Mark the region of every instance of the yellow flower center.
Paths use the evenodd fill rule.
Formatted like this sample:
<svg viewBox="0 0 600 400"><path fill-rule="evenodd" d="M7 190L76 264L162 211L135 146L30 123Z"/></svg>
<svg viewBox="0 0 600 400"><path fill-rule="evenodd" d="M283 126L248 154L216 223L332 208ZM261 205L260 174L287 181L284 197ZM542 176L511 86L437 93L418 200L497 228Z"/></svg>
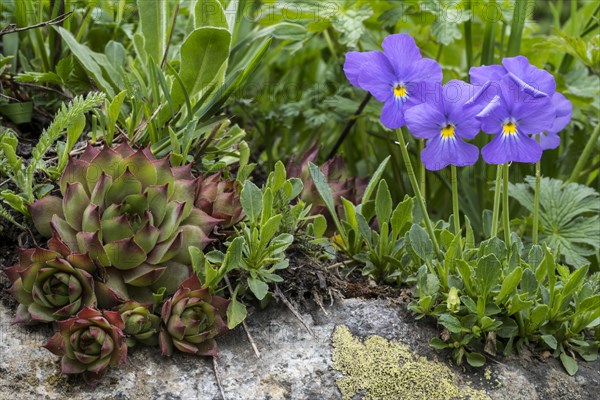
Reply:
<svg viewBox="0 0 600 400"><path fill-rule="evenodd" d="M456 137L455 136L455 127L451 124L447 124L447 125L443 127L441 131L441 135L443 139L452 138Z"/></svg>
<svg viewBox="0 0 600 400"><path fill-rule="evenodd" d="M516 135L517 133L517 127L514 122L511 121L504 124L503 133L506 135Z"/></svg>
<svg viewBox="0 0 600 400"><path fill-rule="evenodd" d="M407 96L407 91L405 87L403 85L399 84L394 87L394 95L397 97L401 97L403 98Z"/></svg>

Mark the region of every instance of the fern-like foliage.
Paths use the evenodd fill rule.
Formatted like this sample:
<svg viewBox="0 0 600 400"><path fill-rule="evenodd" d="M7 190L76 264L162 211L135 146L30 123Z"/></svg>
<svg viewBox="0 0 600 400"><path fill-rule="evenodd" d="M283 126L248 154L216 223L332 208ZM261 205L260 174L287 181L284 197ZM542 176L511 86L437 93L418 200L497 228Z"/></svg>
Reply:
<svg viewBox="0 0 600 400"><path fill-rule="evenodd" d="M25 227L16 221L9 211L0 205L0 216L2 217L11 223L23 230L25 230Z"/></svg>
<svg viewBox="0 0 600 400"><path fill-rule="evenodd" d="M34 199L33 192L33 179L34 173L46 153L56 141L79 117L96 107L100 106L104 101L106 94L99 92L90 92L85 98L81 96L77 96L67 105L63 104L48 128L43 131L38 142L32 151L32 158L26 170L27 178L30 183L28 190L28 197L31 201ZM63 151L70 151L70 148Z"/></svg>
<svg viewBox="0 0 600 400"><path fill-rule="evenodd" d="M40 197L52 189L51 185L41 185L35 186L34 175L37 170L41 170L47 173L52 177L59 177L66 163L65 159L85 128L84 114L96 107L102 105L105 99L105 93L92 92L85 97L80 96L76 97L68 104L63 104L48 128L43 131L38 142L32 151L32 157L28 163L17 155L18 138L12 131L6 130L0 132L0 174L5 176L19 189L15 191L7 189L0 192L3 202L21 214L28 215L27 205L33 203L36 199L36 195ZM53 167L51 171L47 168L43 159L48 150L67 132L66 145L57 147L59 162L59 167ZM17 226L21 227L3 207L0 211L0 216L5 218Z"/></svg>
<svg viewBox="0 0 600 400"><path fill-rule="evenodd" d="M541 182L540 199L540 239L564 256L566 262L572 266L579 267L591 263L586 257L592 256L600 247L600 195L593 189L584 185L573 183L566 185L560 180L548 178L543 178ZM525 183L511 184L509 194L528 210L533 213L534 201L535 178L528 175L525 179Z"/></svg>

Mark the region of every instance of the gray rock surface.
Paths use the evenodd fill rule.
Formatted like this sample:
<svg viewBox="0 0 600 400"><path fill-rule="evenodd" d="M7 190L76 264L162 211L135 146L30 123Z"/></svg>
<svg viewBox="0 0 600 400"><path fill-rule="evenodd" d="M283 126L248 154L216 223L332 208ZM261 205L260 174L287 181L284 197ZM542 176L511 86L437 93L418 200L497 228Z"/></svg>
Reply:
<svg viewBox="0 0 600 400"><path fill-rule="evenodd" d="M249 317L248 322L249 328L262 355L260 359L255 356L243 330L239 328L220 340L220 354L218 366L223 387L228 399L274 400L279 399L340 399L335 379L342 375L331 367L331 335L336 326L345 324L354 335L362 337L377 335L403 342L413 351L430 359L446 362L455 373L459 382L468 383L474 388L485 390L492 399L504 400L537 399L597 399L600 393L600 363L582 363L577 377L569 377L554 359L544 362L516 357L489 363L488 371L460 368L447 362L447 354L436 352L427 346L429 339L437 334L436 328L425 322L416 322L400 305L391 306L387 301L350 299L339 303L327 309L327 314L318 308L302 315L314 334L309 333L288 309L276 304ZM161 357L158 350L141 347L131 350L128 364L110 371L102 383L94 389L89 388L78 379L61 377L56 358L41 346L51 334L50 328L32 328L10 325L14 311L5 304L0 304L0 399L153 399L197 399L208 400L220 398L211 360L178 353L170 358Z"/></svg>

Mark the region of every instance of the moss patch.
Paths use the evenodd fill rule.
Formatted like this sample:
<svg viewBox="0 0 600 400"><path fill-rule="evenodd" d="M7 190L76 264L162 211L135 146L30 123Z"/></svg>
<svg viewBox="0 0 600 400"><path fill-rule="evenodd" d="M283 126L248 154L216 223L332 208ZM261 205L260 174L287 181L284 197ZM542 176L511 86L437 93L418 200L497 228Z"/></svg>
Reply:
<svg viewBox="0 0 600 400"><path fill-rule="evenodd" d="M338 326L333 335L333 367L345 375L336 381L344 399L353 399L359 392L364 400L397 399L449 400L454 399L491 400L484 391L477 390L467 385L460 385L454 372L442 363L432 361L412 353L407 346L397 341L390 341L378 336L371 336L363 340L353 336L346 326Z"/></svg>

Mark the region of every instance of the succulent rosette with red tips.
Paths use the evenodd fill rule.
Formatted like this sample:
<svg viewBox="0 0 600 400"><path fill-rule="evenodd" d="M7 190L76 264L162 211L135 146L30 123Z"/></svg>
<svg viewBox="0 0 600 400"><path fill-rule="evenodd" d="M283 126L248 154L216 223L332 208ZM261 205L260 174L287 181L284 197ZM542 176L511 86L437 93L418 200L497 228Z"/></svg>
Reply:
<svg viewBox="0 0 600 400"><path fill-rule="evenodd" d="M162 322L161 331L159 337L159 344L163 355L171 356L175 348L181 351L202 356L217 356L217 346L215 338L222 335L228 331L227 325L224 321L229 300L210 294L207 288L202 287L197 277L194 275L185 281L173 296L164 302L161 314Z"/></svg>
<svg viewBox="0 0 600 400"><path fill-rule="evenodd" d="M219 225L225 228L229 228L241 221L244 215L240 200L240 192L235 180L227 179L222 179L220 172L204 178L200 178L197 188L196 206L206 213L214 218L221 220Z"/></svg>
<svg viewBox="0 0 600 400"><path fill-rule="evenodd" d="M96 307L96 297L94 291L94 280L92 274L96 271L96 267L87 254L74 254L57 238L52 238L48 243L49 249L38 248L26 249L20 249L20 263L4 270L12 283L9 291L19 303L14 323L49 322L65 319L75 314L85 306Z"/></svg>
<svg viewBox="0 0 600 400"><path fill-rule="evenodd" d="M145 303L153 302L152 291L165 286L167 293L172 293L191 273L188 246L203 248L211 241L208 236L219 221L194 206L197 181L192 174L190 164L180 167L171 167L168 158L156 159L148 149L134 151L125 143L113 149L105 147L101 150L89 145L78 159L71 158L60 180L61 197L47 196L33 204L30 209L35 226L41 234L48 236L54 233L75 253L88 253L101 269L101 279L96 279L96 294L101 308L110 308L124 300L133 299Z"/></svg>
<svg viewBox="0 0 600 400"><path fill-rule="evenodd" d="M127 355L127 347L125 343L125 337L122 331L124 324L118 312L108 311L103 312L86 307L75 316L66 320L58 322L58 332L43 346L56 355L61 356L61 369L63 374L83 374L84 379L90 383L94 383L103 377L109 367L124 363Z"/></svg>
<svg viewBox="0 0 600 400"><path fill-rule="evenodd" d="M152 312L152 306L142 304L132 301L128 301L118 307L117 311L119 312L124 323L124 327L123 331L126 336L126 342L128 347L132 347L138 342L150 346L156 346L158 343L158 336L160 324L160 317Z"/></svg>

